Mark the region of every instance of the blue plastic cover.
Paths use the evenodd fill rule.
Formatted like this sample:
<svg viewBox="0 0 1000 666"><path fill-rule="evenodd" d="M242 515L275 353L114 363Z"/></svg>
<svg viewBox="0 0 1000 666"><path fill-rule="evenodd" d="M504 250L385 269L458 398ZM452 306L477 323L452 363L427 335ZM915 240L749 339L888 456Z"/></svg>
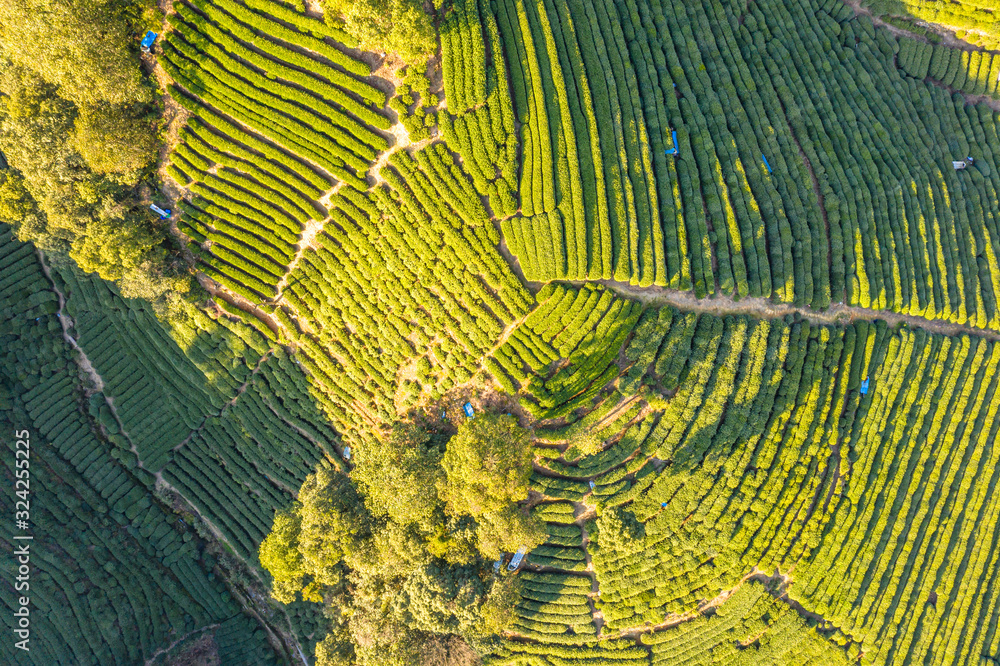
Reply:
<svg viewBox="0 0 1000 666"><path fill-rule="evenodd" d="M152 31L148 31L143 38L141 44L143 48L147 49L151 47L155 41L157 37L157 33Z"/></svg>
<svg viewBox="0 0 1000 666"><path fill-rule="evenodd" d="M677 155L679 152L677 140L677 134L675 130L671 130L673 147L665 151L665 154L670 155Z"/></svg>
<svg viewBox="0 0 1000 666"><path fill-rule="evenodd" d="M508 565L507 570L511 572L515 571L520 565L523 558L526 553L526 547L522 546L523 547L519 548L512 558Z"/></svg>
<svg viewBox="0 0 1000 666"><path fill-rule="evenodd" d="M866 377L863 381L861 385L860 390L861 395L866 395L868 391L869 387L869 378Z"/></svg>
<svg viewBox="0 0 1000 666"><path fill-rule="evenodd" d="M472 418L474 414L473 408L471 403L467 402L463 407L464 412L467 417Z"/></svg>

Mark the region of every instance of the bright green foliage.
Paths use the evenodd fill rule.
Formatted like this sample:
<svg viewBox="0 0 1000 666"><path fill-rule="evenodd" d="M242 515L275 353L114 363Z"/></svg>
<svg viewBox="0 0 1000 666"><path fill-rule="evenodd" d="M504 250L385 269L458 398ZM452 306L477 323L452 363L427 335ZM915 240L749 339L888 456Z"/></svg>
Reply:
<svg viewBox="0 0 1000 666"><path fill-rule="evenodd" d="M327 211L318 201L331 187L331 179L340 179L359 189L367 189L363 174L378 150L386 146L385 139L371 128L388 129L389 121L379 109L385 95L359 77L369 73L367 66L320 39L330 30L325 24L274 5L256 3L246 6L233 2L210 3L195 0L178 6L171 20L176 27L165 45L164 67L185 90L174 88L174 99L195 116L181 134L180 143L171 156L172 175L198 197L182 207L185 214L178 227L195 241L210 241L209 250L195 249L207 275L254 303L277 296L277 287L292 261L305 224L324 219ZM305 54L311 50L343 69Z"/></svg>
<svg viewBox="0 0 1000 666"><path fill-rule="evenodd" d="M275 5L193 1L178 6L165 50L164 67L179 85L172 88L173 97L192 114L171 157L169 170L195 197L180 206L185 214L177 227L201 246L191 247L203 273L252 305L282 298L279 338L295 345L325 411L345 436L359 436L395 419L397 411L469 380L506 323L527 312L531 299L494 247L501 241L482 199L478 166L458 162L444 143L434 143L415 153L396 152L378 174L383 184L371 191L364 177L377 153L388 145L380 131L388 128L388 116L379 109L386 97L362 77L368 67L316 34L330 27ZM408 75L420 88L416 109L431 98L428 81ZM399 111L410 93L402 87L389 104ZM414 379L401 379L399 370L415 364L421 370ZM360 401L367 403L365 419L351 416ZM304 234L322 228L307 248ZM332 194L337 179L346 185Z"/></svg>
<svg viewBox="0 0 1000 666"><path fill-rule="evenodd" d="M937 0L868 0L864 4L868 6L875 15L886 20L896 17L903 19L898 26L913 32L919 32L922 28L915 23L936 24L934 29L952 32L958 38L985 49L996 50L1000 44L1000 30L997 25L995 13L1000 7L994 0L958 0L947 2L941 2Z"/></svg>
<svg viewBox="0 0 1000 666"><path fill-rule="evenodd" d="M511 90L521 131L520 216L503 222L504 239L531 280L600 278L694 290L697 295L769 296L822 308L834 301L996 328L998 234L992 219L996 171L991 164L997 140L993 112L953 101L941 90L905 75L929 76L976 94L993 92L998 74L990 56L938 47L901 43L863 16L852 22L841 6L832 2L695 3L583 0L513 0L497 4L502 41L511 69ZM983 166L955 173L950 161L970 155ZM668 156L672 131L677 131L678 155Z"/></svg>
<svg viewBox="0 0 1000 666"><path fill-rule="evenodd" d="M438 502L437 494L429 490L444 482L444 474L441 468L441 452L431 438L430 434L412 424L396 423L387 437L372 439L358 454L352 478L362 484L367 506L376 515L385 515L402 524L431 525Z"/></svg>
<svg viewBox="0 0 1000 666"><path fill-rule="evenodd" d="M537 526L513 505L527 497L530 474L531 451L527 434L511 416L484 414L461 424L457 434L450 439L441 463L448 479L441 487L441 494L447 505L447 510L454 514L468 514L476 520L480 551L488 558L496 557L502 552L512 552L523 546L529 549L544 539Z"/></svg>
<svg viewBox="0 0 1000 666"><path fill-rule="evenodd" d="M586 285L578 290L559 286L538 294L541 303L509 337L495 353L498 381L508 383L510 390L517 391L515 381L522 385L527 394L522 400L522 405L537 418L556 418L570 414L576 409L586 404L610 381L619 375L619 369L615 361L618 350L640 316L641 307L628 301L614 299L611 292L598 286ZM553 374L548 372L551 362L559 358L567 358L570 364ZM580 444L586 449L594 445L581 440Z"/></svg>
<svg viewBox="0 0 1000 666"><path fill-rule="evenodd" d="M699 316L672 312L645 315L622 356L642 365L630 381L644 385L632 402L613 392L579 421L581 429L603 421L608 447L571 465L556 457L544 460L531 485L547 496L559 498L565 484L552 482L566 476L595 483L582 501L597 505L599 517L587 530L606 632L659 623L671 613L684 613L734 587L749 570L792 572L791 597L836 626L853 659L861 650L872 663L963 663L989 640L982 632L958 628L979 627L993 611L976 603L978 586L993 575L975 534L994 509L986 493L975 493L991 472L990 443L996 441L997 344L973 338L949 338L861 323L844 328L815 327L799 322ZM841 653L804 627L801 618L767 610L774 638L755 643L755 659L787 664L790 652L822 661ZM561 535L575 515L571 504L558 502L539 505L533 514L548 522L551 543L533 551L528 561L575 573L572 543ZM545 316L523 323L544 341L579 296L548 288L537 311ZM545 446L567 441L575 425L538 433ZM750 625L718 624L738 642L759 632ZM938 615L926 601L932 590L959 615ZM949 509L963 491L970 498L958 516ZM704 636L715 619L691 627L691 636ZM544 631L549 643L566 643L553 629ZM662 663L672 663L675 647L664 648ZM923 639L927 632L945 637L947 644ZM871 381L867 395L860 395L859 386L866 376ZM540 628L528 624L525 636L538 637ZM669 642L669 630L649 643ZM546 383L573 367L561 366Z"/></svg>
<svg viewBox="0 0 1000 666"><path fill-rule="evenodd" d="M488 195L493 212L497 218L505 218L517 212L517 159L519 140L515 130L515 116L508 87L510 83L497 18L485 0L457 0L446 14L440 29L445 96L448 109L438 114L442 133L454 150L460 153L479 193ZM516 82L518 74L516 67L510 72Z"/></svg>
<svg viewBox="0 0 1000 666"><path fill-rule="evenodd" d="M470 378L506 323L528 312L531 299L492 244L498 239L492 226L463 226L462 216L475 218L477 212L461 193L460 174L454 176L455 197L438 195L433 181L406 152L397 152L381 173L387 183L367 196L348 190L333 196L329 207L332 219L322 231L320 248L307 250L289 277L284 299L300 322L309 322L310 333L297 338L302 360L332 421L346 438L360 437L375 424L393 422L401 403L418 399L404 393L400 369L414 366L422 399L433 399ZM435 177L441 183L448 173L438 170ZM352 415L360 407L363 420ZM348 321L352 333L343 334Z"/></svg>
<svg viewBox="0 0 1000 666"><path fill-rule="evenodd" d="M991 52L967 51L939 45L933 45L913 39L901 38L897 61L900 68L913 78L922 79L928 77L945 85L973 95L988 95L996 99L1000 94L997 90L998 82L1000 78L1000 58L995 59ZM990 168L980 164L979 169Z"/></svg>
<svg viewBox="0 0 1000 666"><path fill-rule="evenodd" d="M700 617L667 630L642 637L643 644L651 646L651 665L658 666L662 664L691 666L705 664L718 664L782 666L786 664L824 664L832 666L850 663L849 652L837 646L792 609L788 604L771 596L760 582L749 582L744 584L720 605L714 614Z"/></svg>
<svg viewBox="0 0 1000 666"><path fill-rule="evenodd" d="M396 53L407 63L422 64L435 50L434 30L430 16L424 11L423 4L415 0L320 0L328 22L343 20L343 29L358 41L360 46L368 50Z"/></svg>

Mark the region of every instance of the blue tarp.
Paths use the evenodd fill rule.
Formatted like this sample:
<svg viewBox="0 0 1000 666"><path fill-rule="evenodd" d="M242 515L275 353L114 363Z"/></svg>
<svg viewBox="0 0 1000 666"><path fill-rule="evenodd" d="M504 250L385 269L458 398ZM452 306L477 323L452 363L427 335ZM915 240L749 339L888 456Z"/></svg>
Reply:
<svg viewBox="0 0 1000 666"><path fill-rule="evenodd" d="M464 412L467 417L472 418L474 414L473 408L471 404L467 402L463 407Z"/></svg>
<svg viewBox="0 0 1000 666"><path fill-rule="evenodd" d="M676 131L672 130L672 139L673 147L665 151L665 155L677 155L679 152L677 140L677 135Z"/></svg>
<svg viewBox="0 0 1000 666"><path fill-rule="evenodd" d="M769 164L765 156L762 153L762 158L763 162L769 173L773 173L773 170Z"/></svg>
<svg viewBox="0 0 1000 666"><path fill-rule="evenodd" d="M866 395L868 391L869 387L869 378L866 377L863 381L861 385L860 390L861 395Z"/></svg>
<svg viewBox="0 0 1000 666"><path fill-rule="evenodd" d="M155 41L157 37L157 33L152 31L148 31L142 39L141 46L144 50L148 50L152 46Z"/></svg>

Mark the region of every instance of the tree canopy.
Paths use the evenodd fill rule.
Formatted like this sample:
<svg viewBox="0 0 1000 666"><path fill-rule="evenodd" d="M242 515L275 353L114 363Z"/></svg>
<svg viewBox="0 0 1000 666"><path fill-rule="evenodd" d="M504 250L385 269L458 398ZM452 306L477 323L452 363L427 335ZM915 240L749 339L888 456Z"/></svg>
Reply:
<svg viewBox="0 0 1000 666"><path fill-rule="evenodd" d="M141 15L144 4L155 6L152 2L124 2L120 0L0 0L0 48L15 65L34 71L48 83L57 86L59 96L76 104L94 106L100 103L113 105L151 101L151 91L143 82L137 51L129 45L133 42L137 15Z"/></svg>
<svg viewBox="0 0 1000 666"><path fill-rule="evenodd" d="M465 663L477 653L470 646L509 627L518 595L512 578L492 574L492 562L501 551L534 546L544 540L544 529L517 505L526 498L532 463L529 436L512 417L483 414L462 423L455 434L430 431L411 422L396 423L381 437L366 441L355 456L356 466L349 476L324 463L306 479L293 506L276 515L272 530L260 547L259 559L272 576L272 595L286 604L299 598L327 603L335 620L332 631L317 650L317 664L386 664Z"/></svg>
<svg viewBox="0 0 1000 666"><path fill-rule="evenodd" d="M0 220L11 224L20 240L30 241L49 252L72 257L83 270L117 282L125 295L153 299L172 291L186 292L188 281L180 277L182 261L169 259L167 231L147 209L146 196L158 142L159 109L155 102L153 84L143 75L137 44L138 33L148 25L158 25L163 18L153 1L97 0L0 0L0 147L10 165L0 180Z"/></svg>
<svg viewBox="0 0 1000 666"><path fill-rule="evenodd" d="M447 479L439 485L439 493L446 503L448 512L457 515L471 515L478 523L479 550L487 557L496 558L502 551L512 551L527 543L538 543L545 537L525 515L514 507L514 503L527 499L530 482L532 456L529 437L512 416L483 414L463 423L458 432L450 441L442 460Z"/></svg>
<svg viewBox="0 0 1000 666"><path fill-rule="evenodd" d="M408 63L418 63L427 59L436 49L436 33L429 14L423 10L423 3L419 0L321 0L327 21L342 20L344 29L359 41L360 46L365 49L395 53Z"/></svg>

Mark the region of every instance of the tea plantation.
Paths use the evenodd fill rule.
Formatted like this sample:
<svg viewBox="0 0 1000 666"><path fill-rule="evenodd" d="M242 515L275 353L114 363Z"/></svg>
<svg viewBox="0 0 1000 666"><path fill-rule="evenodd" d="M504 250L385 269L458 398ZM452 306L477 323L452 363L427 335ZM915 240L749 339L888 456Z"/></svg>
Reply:
<svg viewBox="0 0 1000 666"><path fill-rule="evenodd" d="M9 637L25 626L17 613L30 595L30 647L3 640L0 661L13 664L315 664L327 666L664 666L706 664L980 665L1000 661L998 457L1000 442L1000 48L989 2L794 0L392 0L177 0L130 9L110 0L129 26L152 27L156 39L106 30L34 64L7 27L0 26L0 410L4 516L30 515L29 523L0 537L0 617ZM96 102L69 62L113 63L111 45L128 53L149 94L141 123L159 153L131 172L98 165L83 129ZM88 22L85 3L41 1L59 21ZM30 534L30 586L20 587L22 545ZM141 231L97 233L114 220L136 220ZM122 248L143 243L149 255L130 260ZM154 202L170 208L158 222L145 209ZM44 157L28 140L62 147ZM30 456L15 453L27 435Z"/></svg>

